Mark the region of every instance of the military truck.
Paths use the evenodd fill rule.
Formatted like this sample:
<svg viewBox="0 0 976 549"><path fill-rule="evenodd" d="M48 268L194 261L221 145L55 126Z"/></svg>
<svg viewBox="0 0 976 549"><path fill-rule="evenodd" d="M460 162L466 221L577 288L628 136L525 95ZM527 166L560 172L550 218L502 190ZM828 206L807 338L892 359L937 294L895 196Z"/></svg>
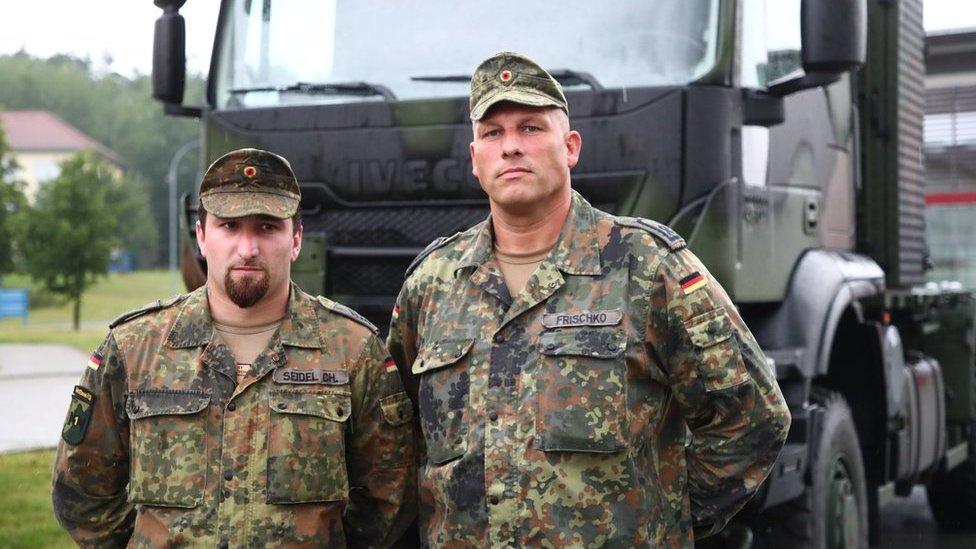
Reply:
<svg viewBox="0 0 976 549"><path fill-rule="evenodd" d="M884 504L924 483L935 516L946 528L976 523L976 383L973 294L952 285L926 284L921 150L922 52L921 0L626 0L578 3L513 1L396 3L371 0L222 0L204 106L182 105L185 70L183 0L154 0L164 10L155 27L154 95L171 115L200 117L204 165L228 150L249 145L269 149L290 158L302 186L305 243L294 277L304 289L341 300L384 326L409 261L430 241L484 220L488 208L469 161L468 78L478 61L502 49L524 52L547 67L566 89L573 126L585 136L581 160L572 176L574 188L602 210L663 221L679 232L731 295L763 347L789 403L793 420L788 442L760 494L743 514L761 547L859 547L879 541L878 518ZM187 231L182 265L188 287L202 284L204 266ZM192 227L195 197L185 197L186 228Z"/></svg>

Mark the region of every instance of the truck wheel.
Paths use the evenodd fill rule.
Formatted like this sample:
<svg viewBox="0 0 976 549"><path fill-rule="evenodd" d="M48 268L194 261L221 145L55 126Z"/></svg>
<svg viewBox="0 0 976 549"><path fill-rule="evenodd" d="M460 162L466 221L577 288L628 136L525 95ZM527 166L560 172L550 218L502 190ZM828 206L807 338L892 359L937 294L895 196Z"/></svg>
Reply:
<svg viewBox="0 0 976 549"><path fill-rule="evenodd" d="M814 387L811 394L811 400L823 407L822 428L814 444L815 452L810 465L809 485L804 494L795 500L764 512L755 530L757 537L756 547L775 549L781 548L814 549L866 549L868 545L868 528L866 482L861 451L850 408L842 396L835 392Z"/></svg>
<svg viewBox="0 0 976 549"><path fill-rule="evenodd" d="M938 524L943 528L949 530L969 530L976 529L976 458L973 453L974 444L970 442L970 455L968 459L954 469L948 472L940 471L936 473L927 487L929 505Z"/></svg>

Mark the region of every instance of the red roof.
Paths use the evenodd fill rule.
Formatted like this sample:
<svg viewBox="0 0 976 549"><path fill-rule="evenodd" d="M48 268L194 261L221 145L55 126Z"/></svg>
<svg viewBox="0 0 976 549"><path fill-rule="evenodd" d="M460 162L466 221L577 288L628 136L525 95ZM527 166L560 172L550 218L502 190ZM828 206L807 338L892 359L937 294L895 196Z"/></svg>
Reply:
<svg viewBox="0 0 976 549"><path fill-rule="evenodd" d="M9 149L16 152L29 151L43 151L72 152L86 150L95 150L110 160L120 165L125 165L118 155L51 112L43 110L12 110L0 112L0 124L3 128L5 140Z"/></svg>

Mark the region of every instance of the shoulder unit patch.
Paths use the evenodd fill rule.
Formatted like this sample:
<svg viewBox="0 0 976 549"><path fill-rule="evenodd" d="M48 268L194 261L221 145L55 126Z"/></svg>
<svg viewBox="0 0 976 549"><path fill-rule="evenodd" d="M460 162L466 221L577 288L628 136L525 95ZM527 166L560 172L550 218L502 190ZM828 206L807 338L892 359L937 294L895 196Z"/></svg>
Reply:
<svg viewBox="0 0 976 549"><path fill-rule="evenodd" d="M162 300L157 300L136 309L126 312L119 316L109 324L109 328L112 329L124 323L149 313L173 306L186 298L189 294L181 294Z"/></svg>
<svg viewBox="0 0 976 549"><path fill-rule="evenodd" d="M672 251L677 251L686 247L686 242L678 233L666 225L655 221L643 218L625 217L617 217L616 222L620 225L640 229L648 232L660 240Z"/></svg>
<svg viewBox="0 0 976 549"><path fill-rule="evenodd" d="M62 437L65 442L71 445L77 445L83 441L92 417L95 398L94 393L87 389L81 386L75 386L72 391L68 414L62 432Z"/></svg>
<svg viewBox="0 0 976 549"><path fill-rule="evenodd" d="M428 246L417 255L407 268L404 277L408 278L412 273L422 262L426 257L436 250L444 246L458 237L462 232L458 232L453 235L446 237L440 237L431 242Z"/></svg>

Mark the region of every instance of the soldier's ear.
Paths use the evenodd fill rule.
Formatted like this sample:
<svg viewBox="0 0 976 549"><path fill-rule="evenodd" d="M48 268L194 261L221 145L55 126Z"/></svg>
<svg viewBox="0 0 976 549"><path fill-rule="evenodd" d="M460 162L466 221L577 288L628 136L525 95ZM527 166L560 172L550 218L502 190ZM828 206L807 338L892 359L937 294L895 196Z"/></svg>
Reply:
<svg viewBox="0 0 976 549"><path fill-rule="evenodd" d="M301 248L303 232L303 225L300 223L296 230L293 231L293 245L291 253L291 260L292 262L296 261L299 256Z"/></svg>
<svg viewBox="0 0 976 549"><path fill-rule="evenodd" d="M198 219L195 224L195 232L197 241L201 256L206 257L205 232L201 223Z"/></svg>
<svg viewBox="0 0 976 549"><path fill-rule="evenodd" d="M582 141L580 133L574 130L567 132L565 139L567 150L567 160L569 168L574 168L578 163L581 151Z"/></svg>

